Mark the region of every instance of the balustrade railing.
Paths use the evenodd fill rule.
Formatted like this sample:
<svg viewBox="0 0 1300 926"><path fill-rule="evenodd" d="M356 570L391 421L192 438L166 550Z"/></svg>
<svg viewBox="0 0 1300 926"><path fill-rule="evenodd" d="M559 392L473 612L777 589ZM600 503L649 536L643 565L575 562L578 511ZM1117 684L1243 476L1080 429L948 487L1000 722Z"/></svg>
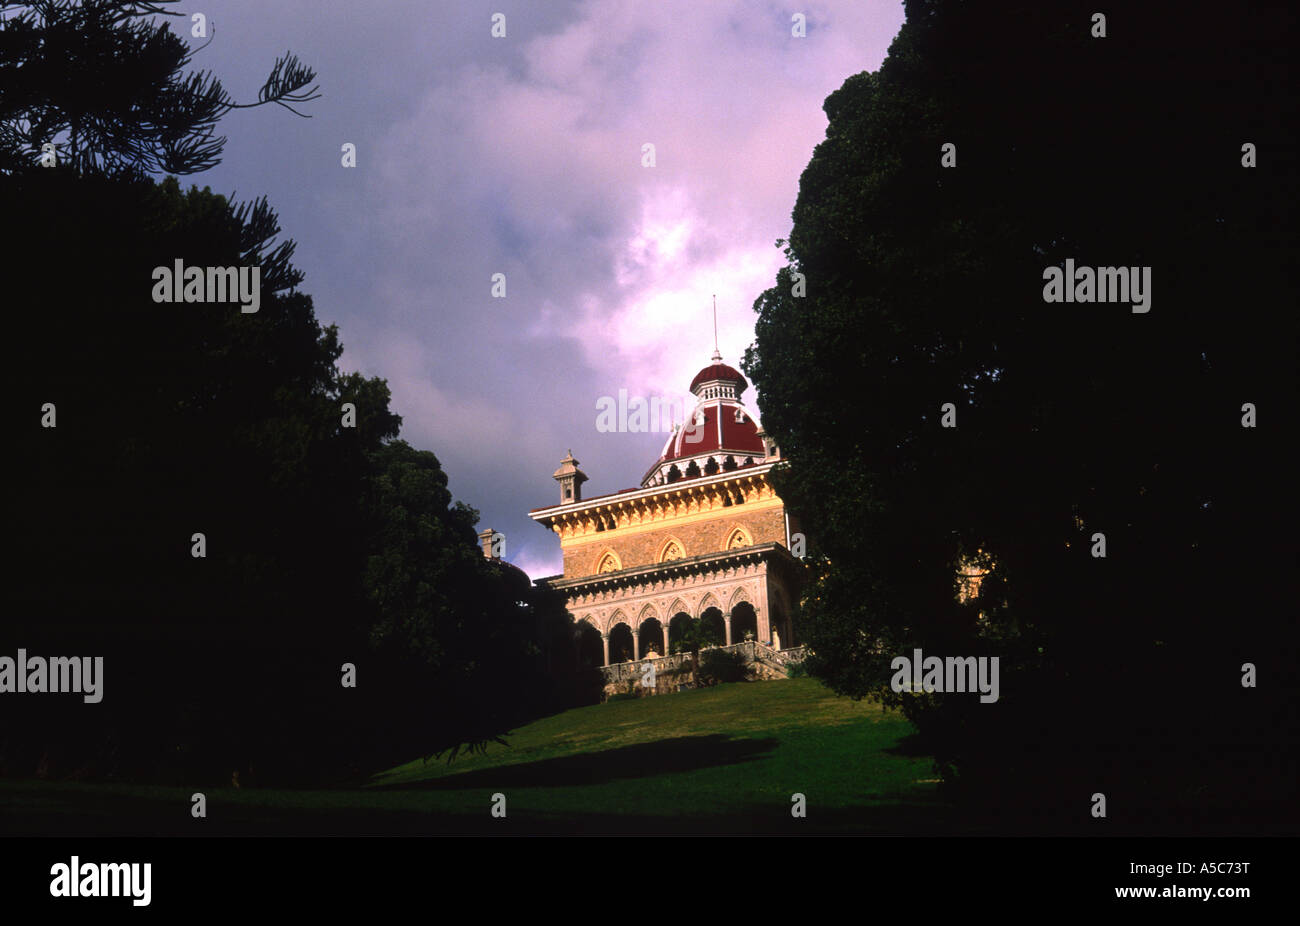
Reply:
<svg viewBox="0 0 1300 926"><path fill-rule="evenodd" d="M744 641L729 645L701 647L701 654L713 649L740 653L746 663L761 662L778 669L783 669L787 666L802 661L806 656L806 648L801 645L778 651L769 645L758 641ZM617 663L602 667L602 672L608 681L616 683L641 676L645 663L654 664L656 673L670 674L691 662L691 652L680 652L667 656L655 656Z"/></svg>

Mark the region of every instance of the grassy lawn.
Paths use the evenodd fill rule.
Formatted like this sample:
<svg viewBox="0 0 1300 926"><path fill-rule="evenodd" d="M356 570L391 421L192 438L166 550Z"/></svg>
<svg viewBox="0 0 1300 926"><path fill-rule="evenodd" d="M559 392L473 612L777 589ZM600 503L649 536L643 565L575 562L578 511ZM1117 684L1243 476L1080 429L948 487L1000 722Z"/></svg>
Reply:
<svg viewBox="0 0 1300 926"><path fill-rule="evenodd" d="M911 724L874 703L838 698L812 678L759 683L743 683L577 709L527 725L508 736L509 746L490 745L487 754L426 763L418 760L385 773L364 789L311 791L208 789L208 819L190 819L190 788L0 781L0 832L31 834L424 834L447 833L753 833L848 832L905 833L947 830L948 811L937 797L929 758L909 749ZM498 820L489 813L495 793L505 794L507 817ZM807 818L791 817L791 794L806 796Z"/></svg>

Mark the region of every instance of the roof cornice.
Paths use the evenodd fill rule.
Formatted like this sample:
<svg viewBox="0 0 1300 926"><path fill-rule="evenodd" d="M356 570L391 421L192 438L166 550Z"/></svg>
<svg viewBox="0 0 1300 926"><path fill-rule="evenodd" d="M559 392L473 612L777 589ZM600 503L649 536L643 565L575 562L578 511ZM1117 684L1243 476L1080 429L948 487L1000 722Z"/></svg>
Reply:
<svg viewBox="0 0 1300 926"><path fill-rule="evenodd" d="M616 571L566 579L561 577L545 580L552 588L568 591L639 584L649 577L660 579L678 575L688 575L714 570L721 566L766 560L779 562L784 566L794 566L801 562L780 543L770 542L740 549L701 554L680 559L631 567Z"/></svg>
<svg viewBox="0 0 1300 926"><path fill-rule="evenodd" d="M671 494L682 491L765 475L782 461L777 460L692 479L684 479L672 483L606 495L558 505L534 509L529 512L530 518L539 522L584 511Z"/></svg>

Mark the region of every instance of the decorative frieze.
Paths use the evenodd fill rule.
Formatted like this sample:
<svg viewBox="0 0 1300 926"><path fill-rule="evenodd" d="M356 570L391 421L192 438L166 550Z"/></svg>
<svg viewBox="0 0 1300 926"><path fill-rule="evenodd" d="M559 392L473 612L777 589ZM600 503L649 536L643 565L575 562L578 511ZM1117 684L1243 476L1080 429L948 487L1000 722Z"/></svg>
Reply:
<svg viewBox="0 0 1300 926"><path fill-rule="evenodd" d="M765 502L781 504L768 480L768 468L764 467L759 471L732 476L717 481L678 483L638 492L595 499L579 505L560 506L532 513L533 518L556 532L563 544L596 535L669 522L691 515L705 515L731 508Z"/></svg>

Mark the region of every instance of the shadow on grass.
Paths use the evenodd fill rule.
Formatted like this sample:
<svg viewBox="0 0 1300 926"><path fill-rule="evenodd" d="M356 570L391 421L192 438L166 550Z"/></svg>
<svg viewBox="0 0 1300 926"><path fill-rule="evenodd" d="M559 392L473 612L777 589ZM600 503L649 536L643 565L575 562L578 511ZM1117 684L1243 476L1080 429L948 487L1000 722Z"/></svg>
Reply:
<svg viewBox="0 0 1300 926"><path fill-rule="evenodd" d="M219 837L252 836L335 837L346 836L511 835L801 835L819 833L935 834L945 831L945 808L928 804L886 805L810 810L808 818L793 818L784 795L770 801L745 800L719 812L683 811L667 799L661 813L631 813L612 810L574 811L531 806L525 799L512 803L508 819L491 817L489 791L466 795L464 806L441 809L419 807L291 806L237 803L214 791L207 820L189 818L187 795L179 794L171 798L103 792L95 788L66 789L15 783L0 789L0 804L4 804L3 836ZM333 800L340 792L324 792Z"/></svg>
<svg viewBox="0 0 1300 926"><path fill-rule="evenodd" d="M587 786L752 762L766 757L780 742L775 738L753 739L735 739L721 734L666 739L606 750L444 775L427 779L374 785L371 790L460 790L496 788Z"/></svg>
<svg viewBox="0 0 1300 926"><path fill-rule="evenodd" d="M1067 825L1048 819L1033 820L1010 816L978 817L928 798L845 807L824 807L812 796L806 818L794 818L784 794L762 801L750 798L713 813L676 809L668 797L660 813L628 813L613 809L582 812L547 808L525 797L512 801L508 819L491 817L489 791L465 794L456 806L442 808L418 807L419 791L409 791L412 807L363 807L332 803L350 792L321 792L331 803L307 807L240 803L224 792L212 792L208 819L192 820L185 788L168 797L110 793L95 787L67 788L42 783L0 782L0 836L301 836L554 835L802 835L825 834L933 835L1013 835L1166 836L1295 835L1293 826L1261 824L1259 814L1246 821L1211 818L1129 823L1108 820L1102 830L1086 815ZM1274 819L1288 820L1286 808L1276 807ZM360 803L365 794L353 792Z"/></svg>
<svg viewBox="0 0 1300 926"><path fill-rule="evenodd" d="M932 755L932 751L926 748L919 733L910 733L899 738L895 744L882 750L885 753L902 757L914 758L921 757L928 757Z"/></svg>

